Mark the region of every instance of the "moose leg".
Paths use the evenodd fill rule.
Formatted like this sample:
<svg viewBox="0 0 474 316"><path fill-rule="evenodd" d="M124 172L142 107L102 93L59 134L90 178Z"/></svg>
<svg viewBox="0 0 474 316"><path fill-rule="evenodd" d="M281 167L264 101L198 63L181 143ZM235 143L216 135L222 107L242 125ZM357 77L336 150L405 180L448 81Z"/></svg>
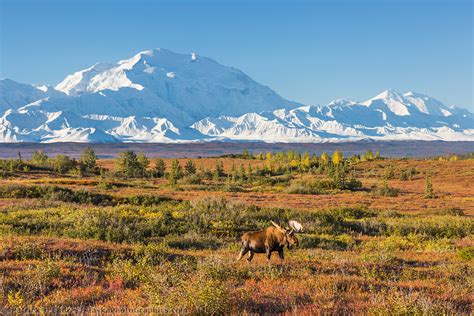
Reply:
<svg viewBox="0 0 474 316"><path fill-rule="evenodd" d="M249 255L247 259L248 262L250 263L252 261L254 254L254 252L250 250Z"/></svg>
<svg viewBox="0 0 474 316"><path fill-rule="evenodd" d="M236 260L238 261L250 250L245 246L243 246L241 251L238 256Z"/></svg>
<svg viewBox="0 0 474 316"><path fill-rule="evenodd" d="M278 252L279 256L282 262L284 259L284 253L283 249L284 248L278 250Z"/></svg>
<svg viewBox="0 0 474 316"><path fill-rule="evenodd" d="M267 260L270 261L271 257L271 252L270 247L266 247L266 252Z"/></svg>

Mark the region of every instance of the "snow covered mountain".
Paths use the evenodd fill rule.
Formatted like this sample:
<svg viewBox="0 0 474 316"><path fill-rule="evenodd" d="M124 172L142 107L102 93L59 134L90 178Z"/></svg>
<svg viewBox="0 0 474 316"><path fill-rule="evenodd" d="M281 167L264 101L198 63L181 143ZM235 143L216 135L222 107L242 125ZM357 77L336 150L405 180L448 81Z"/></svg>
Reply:
<svg viewBox="0 0 474 316"><path fill-rule="evenodd" d="M86 103L91 104L95 102L90 99L90 94L97 94L114 100L118 104L112 109L104 107L101 114L115 115L120 114L158 116L169 118L187 124L211 115L239 115L252 111L263 111L278 108L287 108L294 107L297 103L285 100L269 88L259 84L239 70L231 67L224 66L209 58L199 56L194 53L188 54L180 54L164 49L157 49L138 53L130 59L122 60L115 64L97 64L87 69L75 73L67 77L55 87L68 95L82 99L87 96Z"/></svg>
<svg viewBox="0 0 474 316"><path fill-rule="evenodd" d="M26 84L22 84L9 79L2 79L0 82L0 112L2 113L8 109L16 109L20 107L28 104L42 99L46 99L50 97L57 97L62 95L63 93L54 89L54 88L47 86L34 86Z"/></svg>
<svg viewBox="0 0 474 316"><path fill-rule="evenodd" d="M288 110L282 109L257 113L248 113L238 117L222 116L215 118L206 118L195 123L191 126L205 135L230 139L261 140L267 141L300 142L342 141L363 139L394 140L474 140L474 115L467 110L454 107L448 107L436 100L427 96L410 92L401 94L393 90L386 90L375 97L361 103L345 100L336 100L325 106L304 106Z"/></svg>
<svg viewBox="0 0 474 316"><path fill-rule="evenodd" d="M401 94L393 90L387 90L364 102L337 100L325 106L304 106L284 99L268 87L259 84L237 69L221 65L215 61L195 54L178 54L162 48L139 53L131 58L112 64L100 63L68 76L54 88L21 84L8 79L0 80L0 142L182 142L212 140L259 140L271 142L311 142L357 140L366 138L398 140L413 139L436 140L474 140L474 115L467 110L443 104L439 101L424 95L412 92Z"/></svg>

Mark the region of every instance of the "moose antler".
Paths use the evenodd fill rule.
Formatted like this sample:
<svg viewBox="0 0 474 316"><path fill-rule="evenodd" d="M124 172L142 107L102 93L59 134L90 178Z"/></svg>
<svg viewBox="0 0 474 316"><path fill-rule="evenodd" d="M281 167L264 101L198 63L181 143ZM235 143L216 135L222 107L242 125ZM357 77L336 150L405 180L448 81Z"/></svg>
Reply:
<svg viewBox="0 0 474 316"><path fill-rule="evenodd" d="M302 224L294 220L290 220L288 223L290 227L291 227L294 232L298 233L303 231L303 227Z"/></svg>
<svg viewBox="0 0 474 316"><path fill-rule="evenodd" d="M273 221L270 222L274 225L272 226L274 226L278 229L283 232L286 232L286 230L277 224Z"/></svg>

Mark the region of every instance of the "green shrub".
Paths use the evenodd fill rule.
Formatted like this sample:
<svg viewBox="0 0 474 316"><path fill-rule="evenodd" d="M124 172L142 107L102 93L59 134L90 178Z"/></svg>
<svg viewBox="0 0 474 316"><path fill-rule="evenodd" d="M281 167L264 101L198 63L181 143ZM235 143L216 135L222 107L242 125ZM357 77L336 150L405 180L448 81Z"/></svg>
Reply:
<svg viewBox="0 0 474 316"><path fill-rule="evenodd" d="M76 167L77 163L74 159L72 159L65 155L57 155L53 161L53 167L55 171L61 174L65 174Z"/></svg>
<svg viewBox="0 0 474 316"><path fill-rule="evenodd" d="M121 198L113 198L110 203L118 203L122 204L112 207L88 208L72 206L34 208L30 210L12 208L0 213L0 227L5 231L22 234L46 234L118 242L143 242L167 236L164 243L171 247L183 249L215 249L221 246L223 237L238 237L247 231L253 231L270 226L272 220L284 225L291 219L302 223L307 234L350 235L354 234L392 236L425 235L428 239L461 238L474 233L474 222L463 216L403 216L372 212L359 208L341 208L315 212L311 212L277 208L268 208L231 203L224 199L206 199L190 202L169 201L158 196L133 196ZM80 201L82 203L102 203L98 197L85 194L82 201L73 190L73 199L69 197L68 192L59 191L53 195L55 199ZM36 189L32 191L27 187L20 190L23 196L30 196L37 193ZM448 249L450 245L438 243L432 245L432 249ZM307 243L320 243L319 239Z"/></svg>
<svg viewBox="0 0 474 316"><path fill-rule="evenodd" d="M412 234L416 234L425 235L431 238L462 238L471 234L474 233L474 221L469 221L465 220L461 217L455 216L432 216L419 218L408 217L393 219L387 219L385 229L381 233L389 235L395 235L406 236Z"/></svg>
<svg viewBox="0 0 474 316"><path fill-rule="evenodd" d="M391 252L398 251L403 251L412 249L415 247L415 243L412 240L405 237L397 236L389 236L382 239L373 239L368 241L363 244L363 249L370 251L387 251Z"/></svg>
<svg viewBox="0 0 474 316"><path fill-rule="evenodd" d="M258 180L257 185L276 186L286 186L289 184L293 177L292 175L281 175L283 176L265 177L261 177L256 180Z"/></svg>
<svg viewBox="0 0 474 316"><path fill-rule="evenodd" d="M293 194L321 194L325 193L329 191L338 189L337 184L333 181L329 179L318 180L314 179L299 179L291 181L290 185L287 190L288 193Z"/></svg>
<svg viewBox="0 0 474 316"><path fill-rule="evenodd" d="M20 243L14 243L8 240L9 238L5 236L0 239L0 253L1 253L0 257L2 260L7 259L25 260L40 259L44 258L44 253L42 249L35 243L31 240L25 240Z"/></svg>
<svg viewBox="0 0 474 316"><path fill-rule="evenodd" d="M152 306L162 307L175 310L183 310L190 314L203 315L223 315L229 313L230 299L230 292L228 287L225 282L231 275L229 271L233 270L232 265L210 258L204 260L200 263L194 264L187 261L183 261L163 264L147 279L144 286L148 297Z"/></svg>
<svg viewBox="0 0 474 316"><path fill-rule="evenodd" d="M363 248L370 251L377 251L381 250L390 252L399 251L408 251L431 252L437 252L437 253L449 251L453 249L453 239L443 238L435 239L425 235L415 234L410 234L406 236L392 235L385 238L370 240L363 244Z"/></svg>
<svg viewBox="0 0 474 316"><path fill-rule="evenodd" d="M34 198L47 200L81 204L89 204L105 206L114 206L118 204L125 204L141 206L151 206L158 205L164 202L171 201L171 198L153 195L138 195L126 197L116 197L106 194L95 193L84 190L72 190L68 188L53 186L33 186L11 185L0 186L0 198Z"/></svg>
<svg viewBox="0 0 474 316"><path fill-rule="evenodd" d="M223 191L228 192L244 192L245 190L240 186L234 183L228 183L223 187Z"/></svg>
<svg viewBox="0 0 474 316"><path fill-rule="evenodd" d="M54 289L54 280L60 277L60 268L57 262L50 259L46 259L36 265L30 266L24 271L19 279L17 279L17 283L15 287L17 290L17 296L20 296L27 300L34 300L45 295Z"/></svg>
<svg viewBox="0 0 474 316"><path fill-rule="evenodd" d="M390 164L384 168L384 173L383 178L387 180L394 179L395 175L395 170L393 166L393 165Z"/></svg>
<svg viewBox="0 0 474 316"><path fill-rule="evenodd" d="M399 179L402 181L408 181L410 177L410 175L408 171L401 171L400 174Z"/></svg>
<svg viewBox="0 0 474 316"><path fill-rule="evenodd" d="M112 190L114 187L114 186L111 182L101 178L97 184L97 188L100 189L108 191L108 190Z"/></svg>
<svg viewBox="0 0 474 316"><path fill-rule="evenodd" d="M112 242L134 242L143 241L147 238L152 236L153 229L152 224L159 225L159 219L148 221L136 211L121 209L116 210L110 209L94 209L77 214L77 221L71 230L67 232L68 236L89 239L97 239Z"/></svg>
<svg viewBox="0 0 474 316"><path fill-rule="evenodd" d="M377 214L373 212L371 212L359 207L346 207L344 208L340 208L332 210L333 213L338 214L345 218L352 219L358 219L375 217Z"/></svg>
<svg viewBox="0 0 474 316"><path fill-rule="evenodd" d="M137 195L133 196L125 197L117 200L121 204L126 204L140 206L155 206L168 201L172 201L172 199L168 197L152 195Z"/></svg>
<svg viewBox="0 0 474 316"><path fill-rule="evenodd" d="M203 183L202 180L201 176L198 175L194 173L190 174L189 174L186 176L182 178L184 179L180 180L185 184L195 185L199 185Z"/></svg>
<svg viewBox="0 0 474 316"><path fill-rule="evenodd" d="M454 248L454 243L452 238L449 238L446 237L442 238L430 238L421 243L420 242L417 246L417 251L431 252L438 253L449 252L453 250Z"/></svg>
<svg viewBox="0 0 474 316"><path fill-rule="evenodd" d="M164 263L168 256L168 250L163 244L150 243L145 245L141 244L134 246L133 251L133 257L135 261L145 265L151 265L155 266Z"/></svg>
<svg viewBox="0 0 474 316"><path fill-rule="evenodd" d="M204 315L224 315L228 312L230 304L230 292L225 282L219 279L209 278L205 275L198 274L195 280L184 283L185 294L187 299L187 302L192 308L193 313Z"/></svg>
<svg viewBox="0 0 474 316"><path fill-rule="evenodd" d="M192 249L196 250L207 249L218 249L222 244L222 240L214 236L210 236L200 235L195 232L190 231L182 236L168 236L163 240L164 244L171 248L184 249Z"/></svg>
<svg viewBox="0 0 474 316"><path fill-rule="evenodd" d="M375 236L383 233L387 231L387 226L386 222L382 219L378 218L364 218L357 221L350 221L346 226L350 227L350 230L356 232L371 236Z"/></svg>
<svg viewBox="0 0 474 316"><path fill-rule="evenodd" d="M453 207L450 208L441 210L439 210L432 213L438 215L459 216L465 216L465 214L463 210L459 208Z"/></svg>
<svg viewBox="0 0 474 316"><path fill-rule="evenodd" d="M356 190L362 188L362 183L354 177L352 177L347 181L344 176L335 176L331 179L316 179L312 178L296 179L291 181L289 186L286 192L293 194L321 194L328 193L333 191L342 190ZM334 174L339 175L344 171L339 171Z"/></svg>
<svg viewBox="0 0 474 316"><path fill-rule="evenodd" d="M221 281L225 281L234 278L240 278L240 273L235 267L233 261L224 259L222 257L215 255L217 256L210 256L198 261L196 268L203 277L221 280Z"/></svg>
<svg viewBox="0 0 474 316"><path fill-rule="evenodd" d="M458 257L462 259L463 260L469 261L474 259L474 246L469 246L471 247L465 247L458 250L457 253Z"/></svg>
<svg viewBox="0 0 474 316"><path fill-rule="evenodd" d="M83 190L79 190L75 191L70 189L54 186L34 186L12 185L5 186L0 186L0 198L26 198L31 199L33 198L83 204L106 205L114 205L113 197L109 195L94 193Z"/></svg>
<svg viewBox="0 0 474 316"><path fill-rule="evenodd" d="M384 210L379 213L379 216L383 218L383 217L392 218L398 218L403 217L403 214L400 213L396 211L392 210Z"/></svg>
<svg viewBox="0 0 474 316"><path fill-rule="evenodd" d="M116 259L109 264L107 268L108 272L110 278L115 279L120 279L123 283L125 287L132 288L138 287L139 285L147 279L147 277L151 272L149 266L141 262L135 264L130 260L126 260Z"/></svg>
<svg viewBox="0 0 474 316"><path fill-rule="evenodd" d="M382 186L380 187L375 186L372 190L372 194L376 195L377 196L383 196L394 197L398 196L398 189L394 188L389 186L387 181L384 178Z"/></svg>
<svg viewBox="0 0 474 316"><path fill-rule="evenodd" d="M300 247L304 249L313 248L319 248L331 250L347 250L355 245L355 241L351 236L347 235L329 236L331 235L311 235L305 234L300 237Z"/></svg>

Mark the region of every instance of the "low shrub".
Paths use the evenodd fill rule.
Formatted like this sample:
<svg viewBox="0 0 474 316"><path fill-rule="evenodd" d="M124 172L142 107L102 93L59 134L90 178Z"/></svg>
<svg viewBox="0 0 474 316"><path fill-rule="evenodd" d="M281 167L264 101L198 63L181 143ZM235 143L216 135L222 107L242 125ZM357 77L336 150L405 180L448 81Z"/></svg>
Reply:
<svg viewBox="0 0 474 316"><path fill-rule="evenodd" d="M19 277L6 284L2 284L3 289L8 295L8 300L11 306L22 307L22 304L39 298L45 295L54 289L55 280L60 277L60 268L57 262L50 259L46 259L37 264L27 267Z"/></svg>
<svg viewBox="0 0 474 316"><path fill-rule="evenodd" d="M223 187L223 191L228 192L242 192L246 191L239 185L234 183L228 183Z"/></svg>
<svg viewBox="0 0 474 316"><path fill-rule="evenodd" d="M139 262L142 264L155 266L161 264L167 260L168 256L168 249L162 244L150 243L145 245L141 244L135 245L133 249L132 256L135 262Z"/></svg>
<svg viewBox="0 0 474 316"><path fill-rule="evenodd" d="M340 215L345 218L352 219L356 219L369 218L377 216L378 215L374 212L368 211L362 208L358 207L347 207L343 208L340 208L332 210L332 212Z"/></svg>
<svg viewBox="0 0 474 316"><path fill-rule="evenodd" d="M424 235L431 239L454 238L461 238L474 233L474 223L461 216L417 216L387 217L385 213L378 214L359 208L341 208L315 212L308 212L276 208L266 208L230 203L224 199L208 199L192 202L167 201L153 196L137 196L125 198L127 203L115 207L85 208L68 206L56 207L47 207L29 210L15 209L0 213L0 227L5 231L22 234L49 234L61 236L117 242L147 242L152 239L168 236L165 244L173 248L188 249L215 249L221 246L222 237L239 237L243 232L252 231L268 227L273 220L284 225L291 219L301 222L307 234L326 234L331 235L354 234L391 236Z"/></svg>
<svg viewBox="0 0 474 316"><path fill-rule="evenodd" d="M471 247L466 247L462 248L457 251L457 255L460 259L464 260L469 261L474 259L474 246L469 246Z"/></svg>
<svg viewBox="0 0 474 316"><path fill-rule="evenodd" d="M135 196L131 196L122 198L116 198L118 204L123 204L148 207L146 206L154 206L159 205L164 202L168 202L173 200L172 199L168 197L152 195L133 195Z"/></svg>
<svg viewBox="0 0 474 316"><path fill-rule="evenodd" d="M221 240L215 236L209 235L200 235L195 232L191 231L181 236L168 236L162 241L165 245L171 248L184 249L192 249L196 250L209 249L218 249L223 244Z"/></svg>
<svg viewBox="0 0 474 316"><path fill-rule="evenodd" d="M16 198L39 199L81 204L88 204L104 206L113 206L121 204L124 204L140 206L153 206L161 204L162 202L171 201L172 199L167 197L152 195L137 195L125 197L117 197L107 194L96 193L84 190L74 190L67 188L55 186L34 186L12 185L8 185L4 186L0 186L0 198Z"/></svg>
<svg viewBox="0 0 474 316"><path fill-rule="evenodd" d="M265 177L259 177L257 180L257 185L274 186L286 186L289 184L293 177L292 175L281 175L283 176Z"/></svg>
<svg viewBox="0 0 474 316"><path fill-rule="evenodd" d="M100 180L97 185L97 188L104 190L112 190L114 187L112 183L108 181L102 180Z"/></svg>
<svg viewBox="0 0 474 316"><path fill-rule="evenodd" d="M204 263L198 264L189 264L188 262L166 263L160 266L157 271L148 278L145 284L145 289L151 305L157 307L166 308L177 312L181 310L191 314L204 315L218 315L225 314L229 312L231 298L230 294L230 290L223 277L230 266L224 265L220 262L210 262L208 258Z"/></svg>
<svg viewBox="0 0 474 316"><path fill-rule="evenodd" d="M411 234L417 234L424 235L430 238L462 238L474 233L474 221L466 221L457 216L431 216L419 218L407 217L393 219L387 219L385 229L380 233L388 235L394 235L407 236Z"/></svg>
<svg viewBox="0 0 474 316"><path fill-rule="evenodd" d="M115 205L112 195L94 193L84 190L79 190L75 191L70 189L56 186L34 186L12 185L7 185L5 186L0 186L0 198L26 198L30 199L34 198L39 199L60 201L65 202L82 204L107 205Z"/></svg>
<svg viewBox="0 0 474 316"><path fill-rule="evenodd" d="M382 186L380 187L374 186L376 187L372 188L372 194L378 196L383 196L394 197L398 196L398 189L391 187L390 187L386 181L384 181Z"/></svg>
<svg viewBox="0 0 474 316"><path fill-rule="evenodd" d="M390 252L399 251L407 251L430 252L442 253L443 252L452 251L454 247L453 240L448 238L441 238L437 239L431 238L425 235L415 234L410 234L406 236L391 235L385 238L371 240L363 244L362 248L369 251L374 251L381 250Z"/></svg>
<svg viewBox="0 0 474 316"><path fill-rule="evenodd" d="M287 190L288 193L293 194L321 194L326 193L329 191L339 189L334 181L327 179L320 180L312 179L298 179L291 181L290 185Z"/></svg>
<svg viewBox="0 0 474 316"><path fill-rule="evenodd" d="M465 216L465 214L463 210L459 208L455 207L452 207L450 208L434 211L433 214L438 215L459 216Z"/></svg>
<svg viewBox="0 0 474 316"><path fill-rule="evenodd" d="M181 179L180 182L184 184L195 185L199 185L203 183L203 178L200 176L196 174L189 174Z"/></svg>
<svg viewBox="0 0 474 316"><path fill-rule="evenodd" d="M300 247L304 249L316 248L320 248L328 250L347 250L351 248L355 245L355 241L352 236L346 235L340 235L336 236L326 235L311 235L303 234L300 239Z"/></svg>
<svg viewBox="0 0 474 316"><path fill-rule="evenodd" d="M107 266L108 275L111 280L117 279L121 281L125 287L130 288L134 288L138 286L147 280L147 276L151 273L149 266L141 262L135 263L131 260L116 259Z"/></svg>
<svg viewBox="0 0 474 316"><path fill-rule="evenodd" d="M338 179L337 181L334 179L316 179L312 178L296 179L291 181L289 186L286 192L293 194L321 194L334 192L340 190L349 190L353 191L362 188L362 183L358 180L352 177L347 181L344 179Z"/></svg>

